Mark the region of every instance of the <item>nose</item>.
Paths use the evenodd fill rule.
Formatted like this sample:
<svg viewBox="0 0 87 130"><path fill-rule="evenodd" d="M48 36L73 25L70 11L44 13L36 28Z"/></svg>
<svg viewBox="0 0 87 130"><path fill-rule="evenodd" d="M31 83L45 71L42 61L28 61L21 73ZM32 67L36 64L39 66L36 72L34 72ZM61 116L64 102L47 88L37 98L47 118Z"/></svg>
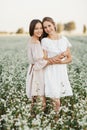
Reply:
<svg viewBox="0 0 87 130"><path fill-rule="evenodd" d="M47 26L46 31L49 31L49 27L48 28Z"/></svg>
<svg viewBox="0 0 87 130"><path fill-rule="evenodd" d="M38 33L42 34L44 32L42 31L44 30L40 29L39 28Z"/></svg>

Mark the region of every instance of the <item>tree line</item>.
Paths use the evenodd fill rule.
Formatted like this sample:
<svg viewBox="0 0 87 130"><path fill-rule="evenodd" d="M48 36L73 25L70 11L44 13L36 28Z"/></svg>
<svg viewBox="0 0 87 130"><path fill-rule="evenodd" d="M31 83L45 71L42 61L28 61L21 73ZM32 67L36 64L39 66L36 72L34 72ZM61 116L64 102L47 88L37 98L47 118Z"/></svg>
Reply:
<svg viewBox="0 0 87 130"><path fill-rule="evenodd" d="M70 32L76 29L76 25L74 21L70 21L70 22L62 24L63 23L57 23L57 27L55 28L57 28L57 32L60 33L63 31L67 31ZM16 32L17 34L21 34L25 33L24 29L23 28L19 28ZM82 29L83 33L86 33L87 32L87 28L86 25L83 25L83 31Z"/></svg>
<svg viewBox="0 0 87 130"><path fill-rule="evenodd" d="M63 31L71 32L76 29L76 23L74 21L70 21L70 22L62 24L63 23L58 23L56 24L57 32L60 33ZM22 27L20 27L20 29L19 27L15 33L18 34L26 34L24 33L28 34L28 32L25 32L24 28ZM83 28L82 32L85 33L83 34L87 33L87 27L84 23ZM8 32L0 32L0 34L8 34ZM13 34L13 32L10 32L10 34Z"/></svg>

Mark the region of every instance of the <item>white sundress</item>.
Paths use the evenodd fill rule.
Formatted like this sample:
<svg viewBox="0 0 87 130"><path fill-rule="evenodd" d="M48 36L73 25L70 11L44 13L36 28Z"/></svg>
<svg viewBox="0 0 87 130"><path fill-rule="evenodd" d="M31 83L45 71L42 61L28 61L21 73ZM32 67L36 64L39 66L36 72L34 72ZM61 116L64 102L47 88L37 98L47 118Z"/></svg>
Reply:
<svg viewBox="0 0 87 130"><path fill-rule="evenodd" d="M71 86L70 85L70 84L67 71L67 65L65 64L53 64L55 65L50 65L46 67L44 71L45 71L45 96L47 97L54 98L58 98L66 96L71 96L73 95ZM65 51L67 51L65 50L69 47L71 47L71 45L67 39L67 38L63 36L58 40L52 40L48 38L43 38L41 42L42 48L47 51L48 55L48 57L52 57L57 55Z"/></svg>

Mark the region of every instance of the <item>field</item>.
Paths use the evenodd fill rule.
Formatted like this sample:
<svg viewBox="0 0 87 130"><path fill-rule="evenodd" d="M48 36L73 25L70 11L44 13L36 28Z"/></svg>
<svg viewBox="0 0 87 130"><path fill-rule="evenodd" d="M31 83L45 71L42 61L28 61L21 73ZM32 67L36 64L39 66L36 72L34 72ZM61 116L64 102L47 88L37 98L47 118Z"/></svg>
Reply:
<svg viewBox="0 0 87 130"><path fill-rule="evenodd" d="M50 99L47 99L47 106L46 111L45 113L40 110L40 104L35 106L34 110L36 114L35 118L31 116L30 111L30 107L31 101L26 97L25 88L25 84L27 71L29 63L27 55L27 50L28 36L5 36L1 37L0 35L0 130L87 130L87 36L74 36L68 37L69 41L73 44L72 45L71 51L73 59L72 61L73 62L68 65L68 72L70 80L71 85L74 93L72 97L61 98L61 108L58 114L59 118L59 119L56 123L55 120L55 113L52 108L52 106L50 102Z"/></svg>

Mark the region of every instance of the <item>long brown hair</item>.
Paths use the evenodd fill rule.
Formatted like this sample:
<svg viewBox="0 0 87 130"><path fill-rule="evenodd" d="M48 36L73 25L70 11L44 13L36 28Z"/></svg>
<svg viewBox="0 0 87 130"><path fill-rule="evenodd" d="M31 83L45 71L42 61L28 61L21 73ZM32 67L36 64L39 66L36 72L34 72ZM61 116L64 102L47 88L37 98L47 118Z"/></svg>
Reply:
<svg viewBox="0 0 87 130"><path fill-rule="evenodd" d="M47 21L51 23L54 25L54 26L56 32L56 26L54 20L50 17L44 17L42 21L42 25L45 21ZM48 36L48 35L44 30L43 32L43 38ZM44 27L42 28L44 29Z"/></svg>
<svg viewBox="0 0 87 130"><path fill-rule="evenodd" d="M37 23L41 23L42 26L42 22L38 19L33 19L30 23L29 28L29 32L30 36L33 36L34 34L34 30ZM39 38L40 41L42 36Z"/></svg>

